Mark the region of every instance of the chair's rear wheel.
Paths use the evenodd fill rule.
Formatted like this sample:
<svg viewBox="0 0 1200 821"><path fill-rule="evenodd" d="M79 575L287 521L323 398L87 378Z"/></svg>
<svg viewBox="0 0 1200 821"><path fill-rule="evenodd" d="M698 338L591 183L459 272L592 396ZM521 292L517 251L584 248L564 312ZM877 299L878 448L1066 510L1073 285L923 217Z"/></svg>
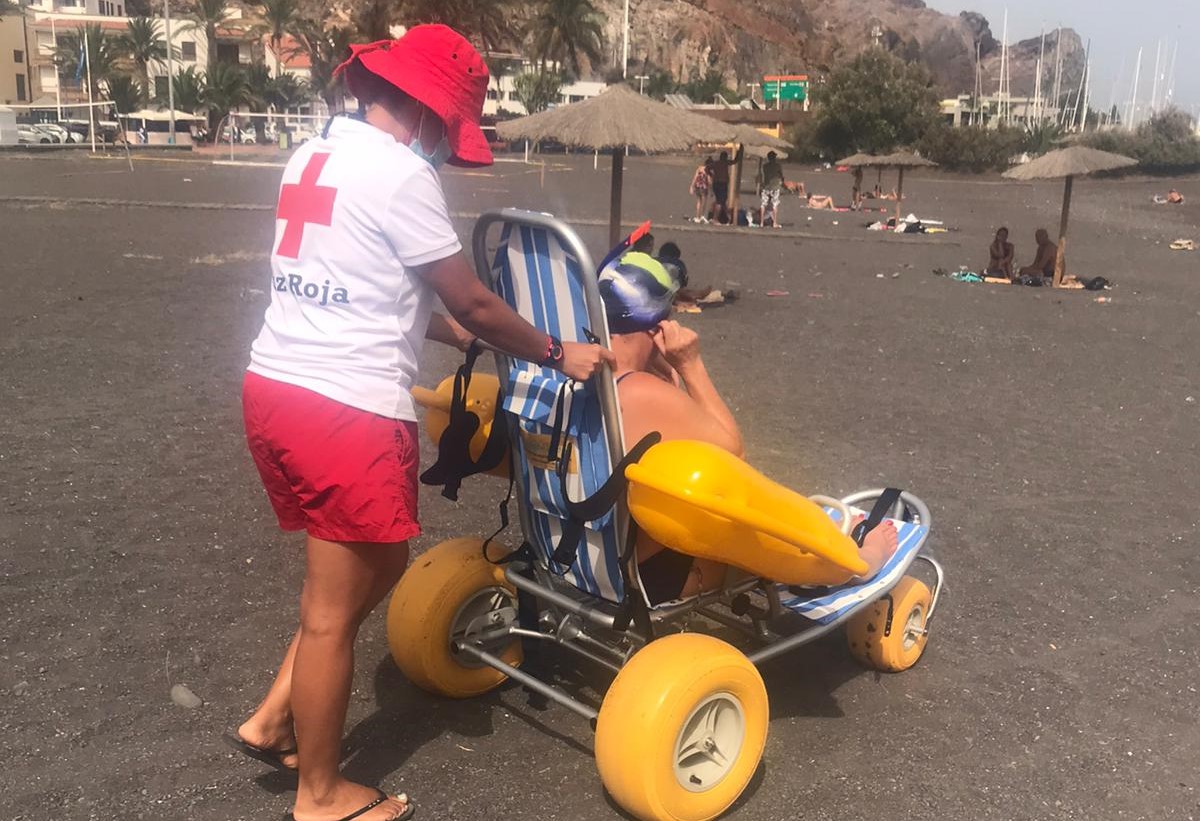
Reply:
<svg viewBox="0 0 1200 821"><path fill-rule="evenodd" d="M910 576L904 576L888 595L870 604L851 618L846 627L847 640L851 654L865 665L884 672L900 672L913 666L922 656L928 640L927 620L932 600L931 591L922 581ZM891 612L891 621L888 625L889 608Z"/></svg>
<svg viewBox="0 0 1200 821"><path fill-rule="evenodd" d="M765 743L769 708L766 690L757 670L742 653L723 641L699 634L677 634L654 641L638 652L620 672L604 699L597 722L595 748L597 764L604 785L620 806L643 821L706 821L722 814L743 792L759 763Z"/></svg>
<svg viewBox="0 0 1200 821"><path fill-rule="evenodd" d="M515 620L516 610L515 592L504 579L503 570L483 557L481 538L460 538L440 543L419 557L406 572L392 594L387 615L387 632L390 651L399 668L413 683L433 693L456 698L474 697L492 689L508 679L502 672L465 657L452 648L455 641L486 636L487 632L496 632ZM512 666L521 664L522 654L519 639L507 638L486 648Z"/></svg>

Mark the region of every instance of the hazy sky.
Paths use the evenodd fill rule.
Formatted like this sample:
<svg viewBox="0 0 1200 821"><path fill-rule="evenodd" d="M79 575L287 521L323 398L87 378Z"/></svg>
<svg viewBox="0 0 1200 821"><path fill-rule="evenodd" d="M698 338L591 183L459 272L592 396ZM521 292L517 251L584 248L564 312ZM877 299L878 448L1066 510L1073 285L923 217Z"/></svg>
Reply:
<svg viewBox="0 0 1200 821"><path fill-rule="evenodd" d="M1009 14L1009 42L1039 36L1044 25L1048 30L1061 25L1075 29L1086 43L1091 37L1093 74L1092 107L1102 110L1108 108L1116 85L1116 99L1123 105L1129 102L1138 47L1144 48L1138 100L1149 103L1153 79L1156 44L1165 38L1164 51L1173 52L1177 40L1180 44L1176 66L1175 101L1195 115L1200 104L1200 46L1196 39L1200 32L1200 0L1013 0L926 0L928 6L944 12L977 11L987 17L996 38L1001 39L1005 8Z"/></svg>

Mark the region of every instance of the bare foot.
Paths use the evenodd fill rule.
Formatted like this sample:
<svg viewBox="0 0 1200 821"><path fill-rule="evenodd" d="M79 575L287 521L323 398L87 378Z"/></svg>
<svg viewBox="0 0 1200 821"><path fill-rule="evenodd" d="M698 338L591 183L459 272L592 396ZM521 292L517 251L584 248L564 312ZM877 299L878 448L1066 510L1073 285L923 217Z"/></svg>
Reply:
<svg viewBox="0 0 1200 821"><path fill-rule="evenodd" d="M237 733L241 740L251 745L277 754L281 764L290 769L298 769L298 759L294 732L290 721L284 722L269 722L256 713L238 728Z"/></svg>
<svg viewBox="0 0 1200 821"><path fill-rule="evenodd" d="M860 557L869 564L869 572L859 577L863 581L873 578L898 548L898 533L892 521L886 519L865 536L860 552ZM857 527L866 517L860 516L853 521L853 527Z"/></svg>
<svg viewBox="0 0 1200 821"><path fill-rule="evenodd" d="M353 814L374 803L370 809L355 817L356 821L391 821L398 818L408 810L408 799L406 795L390 796L380 790L343 779L329 794L318 801L312 795L306 796L298 793L293 814L294 821L334 821Z"/></svg>

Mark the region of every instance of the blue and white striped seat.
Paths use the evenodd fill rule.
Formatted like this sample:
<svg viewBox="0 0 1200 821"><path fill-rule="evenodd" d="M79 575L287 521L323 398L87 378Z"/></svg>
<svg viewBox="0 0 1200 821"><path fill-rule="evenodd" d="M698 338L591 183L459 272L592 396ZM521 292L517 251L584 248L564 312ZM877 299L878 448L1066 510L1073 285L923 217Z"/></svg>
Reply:
<svg viewBox="0 0 1200 821"><path fill-rule="evenodd" d="M612 602L621 602L624 592L619 560L620 547L613 511L587 525L573 566L563 569L552 562L567 514L555 465L546 458L560 404L566 438L570 437L572 456L566 482L571 499L578 501L592 495L604 484L621 455L610 453L597 385L598 377L585 384L572 383L557 371L509 358L503 409L516 416L519 433L513 445L523 490L520 502L528 509L529 540L543 563L581 590ZM588 342L589 321L579 260L567 251L551 232L531 226L504 224L492 272L497 293L532 325L565 341Z"/></svg>

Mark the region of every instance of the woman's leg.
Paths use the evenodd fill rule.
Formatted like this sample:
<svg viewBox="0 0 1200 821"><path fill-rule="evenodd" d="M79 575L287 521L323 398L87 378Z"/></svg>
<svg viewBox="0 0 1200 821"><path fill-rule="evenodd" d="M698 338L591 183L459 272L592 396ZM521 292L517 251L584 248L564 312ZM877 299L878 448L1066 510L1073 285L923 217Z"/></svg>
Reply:
<svg viewBox="0 0 1200 821"><path fill-rule="evenodd" d="M372 801L378 795L374 788L347 781L340 773L341 744L353 669L353 644L362 621L400 577L409 558L407 544L363 544L330 542L309 536L307 544L307 569L301 601L301 628L297 636L290 687L299 757L300 776L294 811L297 821L323 821L341 818ZM405 801L390 799L362 816L360 821L381 821L395 817L405 809Z"/></svg>
<svg viewBox="0 0 1200 821"><path fill-rule="evenodd" d="M302 629L298 628L295 635L289 645L276 677L263 700L250 718L239 727L237 733L241 739L255 746L274 751L292 750L296 748L291 699L294 660ZM377 582L366 602L360 621L365 618L392 588L396 583L387 576L382 576ZM298 759L296 753L280 756L280 761L284 766L296 768ZM396 546L386 546L394 551Z"/></svg>
<svg viewBox="0 0 1200 821"><path fill-rule="evenodd" d="M250 718L239 727L237 733L241 739L255 746L274 751L295 750L295 741L291 703L291 679L295 656L300 634L298 630L289 645L277 675L267 694ZM295 768L297 761L296 753L280 756L280 761L284 766Z"/></svg>

